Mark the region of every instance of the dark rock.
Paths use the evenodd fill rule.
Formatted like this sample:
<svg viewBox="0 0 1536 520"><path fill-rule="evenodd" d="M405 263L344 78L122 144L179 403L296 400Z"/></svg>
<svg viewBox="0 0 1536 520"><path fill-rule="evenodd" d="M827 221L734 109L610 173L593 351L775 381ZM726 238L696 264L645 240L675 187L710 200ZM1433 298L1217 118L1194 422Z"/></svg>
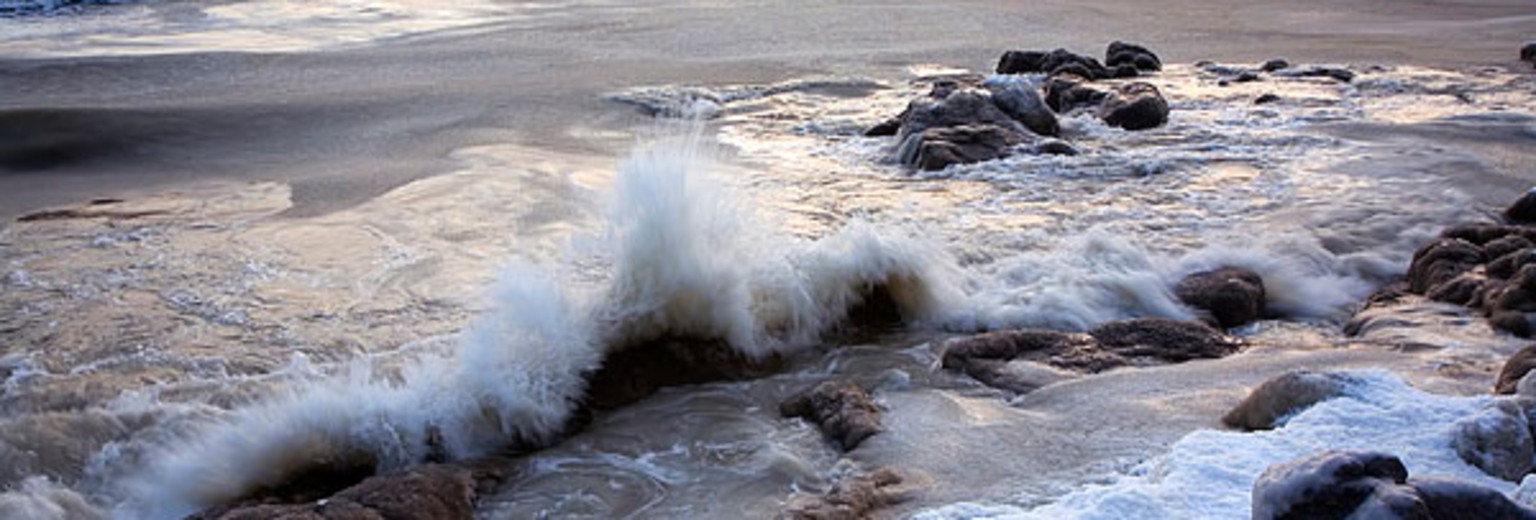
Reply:
<svg viewBox="0 0 1536 520"><path fill-rule="evenodd" d="M856 520L868 518L877 510L900 503L908 499L910 491L901 486L905 479L897 472L889 468L882 468L873 472L843 477L823 496L793 501L779 518L790 520Z"/></svg>
<svg viewBox="0 0 1536 520"><path fill-rule="evenodd" d="M1387 307L1400 303L1401 300L1411 294L1407 281L1397 281L1382 286L1366 298L1362 308Z"/></svg>
<svg viewBox="0 0 1536 520"><path fill-rule="evenodd" d="M846 381L827 381L814 386L791 397L780 405L780 413L787 417L800 417L817 425L823 434L835 440L844 451L850 451L867 438L883 430L880 420L881 412L864 389L854 383Z"/></svg>
<svg viewBox="0 0 1536 520"><path fill-rule="evenodd" d="M1536 510L1518 504L1500 491L1458 480L1439 477L1413 477L1408 483L1427 506L1429 518L1436 520L1536 520Z"/></svg>
<svg viewBox="0 0 1536 520"><path fill-rule="evenodd" d="M1261 66L1261 70L1267 73L1289 68L1290 64L1287 60L1280 58L1275 58L1267 61Z"/></svg>
<svg viewBox="0 0 1536 520"><path fill-rule="evenodd" d="M912 160L908 163L920 169L929 171L940 170L955 164L967 164L996 159L1004 156L1009 148L1024 141L1018 133L991 124L979 124L927 129L922 133Z"/></svg>
<svg viewBox="0 0 1536 520"><path fill-rule="evenodd" d="M1077 150L1067 142L1057 139L1046 139L1036 144L1032 151L1033 153L1041 155L1057 155L1074 156L1080 154Z"/></svg>
<svg viewBox="0 0 1536 520"><path fill-rule="evenodd" d="M1206 72L1220 76L1235 76L1245 71L1241 68L1223 65L1207 61L1203 61L1195 64Z"/></svg>
<svg viewBox="0 0 1536 520"><path fill-rule="evenodd" d="M1173 292L1186 304L1209 314L1217 326L1228 328L1244 325L1262 318L1266 309L1266 294L1262 278L1254 271L1238 268L1224 268L1216 270L1192 274L1178 283Z"/></svg>
<svg viewBox="0 0 1536 520"><path fill-rule="evenodd" d="M1444 283L1433 286L1426 296L1429 300L1460 305L1475 305L1478 295L1483 294L1483 287L1488 281L1484 276L1475 272L1466 272Z"/></svg>
<svg viewBox="0 0 1536 520"><path fill-rule="evenodd" d="M1288 417L1318 403L1341 395L1352 380L1347 374L1324 372L1320 373L1302 370L1287 373L1268 380L1254 390L1238 405L1222 418L1223 423L1230 427L1246 430L1267 430L1278 426L1281 419Z"/></svg>
<svg viewBox="0 0 1536 520"><path fill-rule="evenodd" d="M1295 69L1289 69L1278 71L1279 74L1292 77L1327 77L1343 83L1347 83L1352 82L1355 77L1355 73L1347 69L1331 67L1312 66L1307 68Z"/></svg>
<svg viewBox="0 0 1536 520"><path fill-rule="evenodd" d="M1022 134L1028 130L995 104L990 94L982 91L966 89L954 91L937 99L918 99L911 102L902 116L901 127L897 135L897 142L902 143L933 128L983 124L991 125Z"/></svg>
<svg viewBox="0 0 1536 520"><path fill-rule="evenodd" d="M899 117L885 120L867 129L863 134L865 137L876 137L893 136L897 134L901 126L901 120Z"/></svg>
<svg viewBox="0 0 1536 520"><path fill-rule="evenodd" d="M1242 83L1260 81L1261 79L1259 75L1250 71L1245 71L1232 78L1233 83Z"/></svg>
<svg viewBox="0 0 1536 520"><path fill-rule="evenodd" d="M394 473L375 476L322 500L314 500L299 504L251 504L210 510L188 518L195 520L262 520L273 519L296 520L337 520L370 519L411 520L465 519L474 518L474 501L477 494L477 481L484 476L467 467L455 465L428 464L411 467Z"/></svg>
<svg viewBox="0 0 1536 520"><path fill-rule="evenodd" d="M1441 239L1423 247L1414 253L1408 276L1410 291L1417 294L1426 294L1435 286L1451 280L1473 269L1484 262L1482 250L1472 243L1458 239Z"/></svg>
<svg viewBox="0 0 1536 520"><path fill-rule="evenodd" d="M1516 274L1507 281L1489 289L1484 292L1482 304L1485 311L1491 314L1503 311L1536 312L1536 264L1525 264L1520 267Z"/></svg>
<svg viewBox="0 0 1536 520"><path fill-rule="evenodd" d="M1106 79L1110 77L1110 71L1095 58L1076 54L1062 49L1056 49L1046 54L1043 58L1041 64L1041 69L1051 75L1074 74L1086 78L1095 80Z"/></svg>
<svg viewBox="0 0 1536 520"><path fill-rule="evenodd" d="M1116 41L1109 44L1106 51L1105 65L1112 68L1122 65L1130 65L1142 72L1155 72L1161 70L1162 64L1159 57L1147 48L1140 45Z"/></svg>
<svg viewBox="0 0 1536 520"><path fill-rule="evenodd" d="M1475 414L1457 421L1452 427L1452 446L1464 461L1495 477L1517 482L1532 469L1532 460L1536 453L1526 412L1516 403L1510 400L1494 401Z"/></svg>
<svg viewBox="0 0 1536 520"><path fill-rule="evenodd" d="M1520 53L1520 57L1522 61L1525 61L1536 65L1536 41L1532 41L1530 42L1526 42L1522 47Z"/></svg>
<svg viewBox="0 0 1536 520"><path fill-rule="evenodd" d="M1139 77L1142 73L1134 65L1128 64L1121 64L1111 68L1111 77L1115 79L1127 79Z"/></svg>
<svg viewBox="0 0 1536 520"><path fill-rule="evenodd" d="M1280 96L1272 93L1266 93L1259 96L1254 100L1254 104L1259 105L1277 102L1281 100Z"/></svg>
<svg viewBox="0 0 1536 520"><path fill-rule="evenodd" d="M1162 361L1175 363L1198 359L1220 358L1235 353L1241 347L1240 343L1212 328L1201 323L1160 318L1139 318L1105 323L1087 332L1098 341L1101 348L1126 358L1151 358Z"/></svg>
<svg viewBox="0 0 1536 520"><path fill-rule="evenodd" d="M992 99L998 108L1036 134L1044 136L1059 136L1059 126L1056 116L1045 103L1038 92L1021 84L1014 83L992 90Z"/></svg>
<svg viewBox="0 0 1536 520"><path fill-rule="evenodd" d="M1485 258L1497 260L1511 253L1531 248L1536 247L1536 243L1522 236L1512 235L1500 238L1486 243L1482 245ZM1500 278L1507 278L1507 275Z"/></svg>
<svg viewBox="0 0 1536 520"><path fill-rule="evenodd" d="M1140 130L1153 128L1163 125L1167 120L1169 109L1168 104L1156 87L1148 83L1134 82L1117 87L1101 107L1100 116L1109 125L1129 130Z"/></svg>
<svg viewBox="0 0 1536 520"><path fill-rule="evenodd" d="M1529 227L1525 226L1475 223L1476 224L1464 224L1452 226L1442 230L1441 237L1465 240L1479 246L1510 236L1521 236L1536 243L1536 227Z"/></svg>
<svg viewBox="0 0 1536 520"><path fill-rule="evenodd" d="M1000 59L996 69L997 74L1016 74L1044 72L1042 66L1046 53L1034 51L1006 51Z"/></svg>
<svg viewBox="0 0 1536 520"><path fill-rule="evenodd" d="M1533 313L1518 311L1498 311L1492 313L1488 319L1490 325L1497 329L1505 331L1520 337L1531 337L1536 331L1536 323L1533 323Z"/></svg>
<svg viewBox="0 0 1536 520"><path fill-rule="evenodd" d="M1494 389L1494 393L1506 395L1515 393L1520 379L1527 373L1536 367L1536 343L1525 347L1511 356L1504 364L1498 376Z"/></svg>
<svg viewBox="0 0 1536 520"><path fill-rule="evenodd" d="M1385 453L1328 451L1268 467L1256 480L1252 495L1252 519L1260 520L1342 520L1363 507L1389 506L1382 509L1404 512L1398 518L1427 518L1427 506L1416 500L1402 500L1402 493L1392 488L1406 487L1408 472L1401 460ZM1367 501L1383 501L1388 503L1367 504ZM1409 487L1407 495L1417 498Z"/></svg>
<svg viewBox="0 0 1536 520"><path fill-rule="evenodd" d="M1056 76L1047 80L1043 88L1043 93L1047 106L1058 113L1065 113L1080 108L1098 106L1107 97L1108 93L1084 86L1082 79L1065 76Z"/></svg>
<svg viewBox="0 0 1536 520"><path fill-rule="evenodd" d="M1536 190L1531 190L1526 193L1509 207L1504 213L1504 217L1510 222L1522 224L1531 224L1536 223Z"/></svg>
<svg viewBox="0 0 1536 520"><path fill-rule="evenodd" d="M757 359L746 356L722 341L681 338L663 338L611 349L601 367L588 377L588 388L583 408L606 410L629 404L649 396L664 387L755 378L776 372L783 360L775 356Z"/></svg>

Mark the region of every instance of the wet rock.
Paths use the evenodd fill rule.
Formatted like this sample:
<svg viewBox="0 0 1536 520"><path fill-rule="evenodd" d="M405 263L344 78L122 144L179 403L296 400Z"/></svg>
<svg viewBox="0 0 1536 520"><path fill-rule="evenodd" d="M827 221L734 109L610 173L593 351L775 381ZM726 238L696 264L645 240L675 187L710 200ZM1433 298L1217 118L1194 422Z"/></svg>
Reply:
<svg viewBox="0 0 1536 520"><path fill-rule="evenodd" d="M1051 75L1071 74L1095 80L1106 79L1110 77L1110 71L1096 59L1088 56L1075 54L1064 49L1057 49L1047 53L1041 60L1041 70Z"/></svg>
<svg viewBox="0 0 1536 520"><path fill-rule="evenodd" d="M902 116L901 124L896 140L901 143L930 129L966 125L991 125L1016 133L1025 133L1027 129L996 105L989 93L977 90L965 89L951 92L938 99L920 99L912 101Z"/></svg>
<svg viewBox="0 0 1536 520"><path fill-rule="evenodd" d="M1475 520L1488 519L1511 520L1536 520L1536 511L1527 506L1516 503L1503 493L1496 490L1462 481L1443 477L1414 477L1409 480L1409 484L1427 507L1429 518L1435 520Z"/></svg>
<svg viewBox="0 0 1536 520"><path fill-rule="evenodd" d="M1290 68L1290 63L1286 60L1282 58L1275 58L1267 61L1261 66L1261 71L1268 73Z"/></svg>
<svg viewBox="0 0 1536 520"><path fill-rule="evenodd" d="M1527 42L1521 47L1520 56L1521 60L1536 65L1536 41L1530 41L1532 42Z"/></svg>
<svg viewBox="0 0 1536 520"><path fill-rule="evenodd" d="M1208 61L1202 61L1195 64L1206 72L1220 76L1233 76L1243 73L1244 69L1237 67L1223 65Z"/></svg>
<svg viewBox="0 0 1536 520"><path fill-rule="evenodd" d="M1251 71L1244 71L1230 79L1234 83L1244 83L1258 81L1262 79L1259 75Z"/></svg>
<svg viewBox="0 0 1536 520"><path fill-rule="evenodd" d="M1047 80L1043 88L1043 94L1046 104L1057 113L1065 113L1080 108L1099 106L1109 94L1083 85L1084 79L1067 76L1055 76Z"/></svg>
<svg viewBox="0 0 1536 520"><path fill-rule="evenodd" d="M1163 125L1167 120L1169 109L1167 102L1155 86L1141 81L1118 86L1103 103L1100 112L1101 118L1109 125L1129 130L1141 130L1153 128Z"/></svg>
<svg viewBox="0 0 1536 520"><path fill-rule="evenodd" d="M1127 64L1122 64L1117 66L1111 67L1111 78L1116 79L1126 79L1135 78L1144 74L1133 65Z"/></svg>
<svg viewBox="0 0 1536 520"><path fill-rule="evenodd" d="M1257 520L1341 520L1365 508L1383 512L1397 513L1396 518L1427 519L1427 507L1406 484L1408 472L1401 460L1389 454L1370 452L1327 451L1269 467L1256 480L1252 495L1252 519ZM1371 518L1395 518L1389 515L1371 516Z"/></svg>
<svg viewBox="0 0 1536 520"><path fill-rule="evenodd" d="M1281 100L1280 96L1272 93L1266 93L1256 97L1253 104L1259 105L1273 103L1277 102Z"/></svg>
<svg viewBox="0 0 1536 520"><path fill-rule="evenodd" d="M882 468L873 472L844 477L835 484L825 495L811 499L803 499L792 502L779 518L793 520L855 520L868 518L877 510L905 501L911 493L900 485L905 481L901 474L889 468Z"/></svg>
<svg viewBox="0 0 1536 520"><path fill-rule="evenodd" d="M1536 247L1536 243L1522 236L1512 235L1500 238L1486 243L1482 245L1485 258L1496 260L1515 252ZM1508 274L1500 277L1507 278Z"/></svg>
<svg viewBox="0 0 1536 520"><path fill-rule="evenodd" d="M1511 356L1504 364L1496 381L1494 393L1506 395L1515 393L1519 381L1536 366L1536 343L1525 347Z"/></svg>
<svg viewBox="0 0 1536 520"><path fill-rule="evenodd" d="M455 465L428 464L408 468L397 472L372 477L325 499L298 504L250 504L203 512L190 518L196 520L311 520L391 519L396 520L470 519L474 517L474 500L477 494L477 479L484 477L468 467Z"/></svg>
<svg viewBox="0 0 1536 520"><path fill-rule="evenodd" d="M1472 416L1461 419L1454 424L1452 432L1452 445L1463 460L1491 475L1507 480L1518 481L1532 469L1532 459L1536 449L1525 412L1513 400L1500 400L1492 403Z"/></svg>
<svg viewBox="0 0 1536 520"><path fill-rule="evenodd" d="M1536 227L1479 223L1473 224L1463 224L1450 227L1442 231L1441 237L1461 239L1479 246L1510 236L1521 236L1536 243Z"/></svg>
<svg viewBox="0 0 1536 520"><path fill-rule="evenodd" d="M856 384L848 381L827 381L814 386L791 397L780 405L780 413L787 417L799 417L816 424L823 433L837 442L844 451L853 450L865 439L882 431L880 410L874 403L868 392Z"/></svg>
<svg viewBox="0 0 1536 520"><path fill-rule="evenodd" d="M755 378L777 372L783 360L773 355L762 359L750 358L721 341L684 338L664 338L615 348L608 354L601 367L588 377L588 388L583 409L608 410L632 403L649 396L664 387Z"/></svg>
<svg viewBox="0 0 1536 520"><path fill-rule="evenodd" d="M1159 57L1146 47L1136 44L1115 41L1109 44L1106 50L1106 58L1104 64L1108 67L1114 68L1123 65L1131 65L1136 70L1142 72L1155 72L1161 70L1162 64Z"/></svg>
<svg viewBox="0 0 1536 520"><path fill-rule="evenodd" d="M1479 295L1483 293L1483 287L1488 281L1485 276L1475 272L1466 272L1444 283L1432 287L1426 295L1429 300L1460 305L1474 305Z"/></svg>
<svg viewBox="0 0 1536 520"><path fill-rule="evenodd" d="M978 124L928 129L918 136L915 150L907 164L929 171L941 170L953 164L966 164L992 160L1005 156L1008 149L1024 141L1019 134L999 126L987 124Z"/></svg>
<svg viewBox="0 0 1536 520"><path fill-rule="evenodd" d="M1531 224L1536 223L1536 188L1525 194L1504 211L1504 217L1511 222L1522 224Z"/></svg>
<svg viewBox="0 0 1536 520"><path fill-rule="evenodd" d="M1536 333L1536 317L1532 313L1517 311L1499 311L1491 314L1488 319L1491 326L1497 329L1505 331L1520 337L1530 337Z"/></svg>
<svg viewBox="0 0 1536 520"><path fill-rule="evenodd" d="M1149 358L1175 363L1198 359L1220 358L1235 353L1240 347L1240 343L1212 328L1201 323L1160 318L1138 318L1105 323L1087 332L1100 344L1101 348L1126 358Z"/></svg>
<svg viewBox="0 0 1536 520"><path fill-rule="evenodd" d="M867 137L878 137L893 136L897 134L901 126L901 118L892 118L883 121L865 130L863 135Z"/></svg>
<svg viewBox="0 0 1536 520"><path fill-rule="evenodd" d="M1006 51L999 60L996 70L997 74L1018 74L1043 72L1042 66L1046 53L1035 51Z"/></svg>
<svg viewBox="0 0 1536 520"><path fill-rule="evenodd" d="M1079 154L1078 150L1068 143L1058 139L1047 139L1039 142L1031 149L1032 153L1039 155L1057 155L1074 156Z"/></svg>
<svg viewBox="0 0 1536 520"><path fill-rule="evenodd" d="M1536 312L1536 264L1527 263L1521 266L1514 276L1510 277L1508 281L1500 284L1490 284L1489 288L1482 293L1482 305L1486 313L1493 314L1510 311L1519 312Z"/></svg>
<svg viewBox="0 0 1536 520"><path fill-rule="evenodd" d="M1411 293L1406 281L1398 281L1384 285L1368 296L1362 306L1362 310L1372 308L1387 307L1395 305L1399 303Z"/></svg>
<svg viewBox="0 0 1536 520"><path fill-rule="evenodd" d="M1000 86L992 90L992 100L1002 111L1036 134L1044 136L1059 136L1059 125L1055 115L1044 102L1039 93L1023 84L1015 82L1010 84Z"/></svg>
<svg viewBox="0 0 1536 520"><path fill-rule="evenodd" d="M1278 75L1282 75L1292 77L1325 77L1333 79L1340 82L1347 83L1352 82L1355 77L1355 73L1347 69L1333 67L1311 66L1305 68L1287 69L1275 72Z"/></svg>
<svg viewBox="0 0 1536 520"><path fill-rule="evenodd" d="M1408 275L1409 290L1417 294L1427 294L1434 286L1444 283L1473 269L1484 262L1484 258L1481 249L1472 243L1458 239L1442 239L1423 247L1414 254Z"/></svg>
<svg viewBox="0 0 1536 520"><path fill-rule="evenodd" d="M1222 418L1223 423L1230 427L1251 431L1256 430L1268 430L1280 425L1281 420L1323 401L1342 395L1346 388L1353 380L1346 374L1300 370L1287 373L1268 380L1255 389L1238 405Z"/></svg>
<svg viewBox="0 0 1536 520"><path fill-rule="evenodd" d="M1250 270L1238 268L1223 268L1216 270L1192 274L1178 283L1174 290L1179 299L1188 305L1208 313L1218 327L1229 328L1244 325L1262 318L1266 309L1266 295L1263 281L1259 274Z"/></svg>

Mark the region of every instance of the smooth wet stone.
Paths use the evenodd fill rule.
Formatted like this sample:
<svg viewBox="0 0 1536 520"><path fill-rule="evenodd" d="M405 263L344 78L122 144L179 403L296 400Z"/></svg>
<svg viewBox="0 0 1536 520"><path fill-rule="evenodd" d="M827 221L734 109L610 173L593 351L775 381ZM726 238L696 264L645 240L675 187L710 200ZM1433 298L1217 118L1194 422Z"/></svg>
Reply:
<svg viewBox="0 0 1536 520"><path fill-rule="evenodd" d="M1166 123L1169 111L1168 103L1156 87L1148 83L1134 82L1117 87L1103 103L1100 110L1100 116L1108 125L1130 130L1142 130L1154 128Z"/></svg>
<svg viewBox="0 0 1536 520"><path fill-rule="evenodd" d="M1189 275L1175 286L1174 293L1185 304L1209 314L1217 326L1228 328L1241 326L1262 318L1266 311L1266 293L1262 277L1252 270L1228 267Z"/></svg>
<svg viewBox="0 0 1536 520"><path fill-rule="evenodd" d="M1290 64L1288 61L1282 58L1274 58L1265 62L1260 68L1263 72L1269 73L1289 68Z"/></svg>
<svg viewBox="0 0 1536 520"><path fill-rule="evenodd" d="M1411 490L1402 490L1409 474L1402 461L1393 455L1371 452L1326 451L1268 467L1255 481L1252 496L1252 519L1257 520L1342 520L1363 507L1395 515L1380 518L1427 518L1427 506L1416 500Z"/></svg>
<svg viewBox="0 0 1536 520"><path fill-rule="evenodd" d="M1536 343L1525 347L1513 354L1504 364L1496 380L1493 393L1506 395L1515 393L1519 381L1536 366Z"/></svg>
<svg viewBox="0 0 1536 520"><path fill-rule="evenodd" d="M1465 461L1491 475L1505 480L1518 481L1531 470L1536 450L1525 411L1514 400L1501 400L1492 403L1473 415L1459 420L1453 425L1452 444L1459 456Z"/></svg>
<svg viewBox="0 0 1536 520"><path fill-rule="evenodd" d="M1272 429L1280 425L1282 419L1292 416L1316 404L1341 395L1353 380L1346 374L1300 370L1287 373L1268 380L1252 391L1246 398L1222 418L1223 423L1230 427L1251 431Z"/></svg>
<svg viewBox="0 0 1536 520"><path fill-rule="evenodd" d="M1055 76L1047 80L1043 87L1043 96L1047 105L1057 113L1067 113L1079 108L1096 107L1100 105L1109 94L1083 85L1085 79L1067 76Z"/></svg>
<svg viewBox="0 0 1536 520"><path fill-rule="evenodd" d="M1536 223L1536 190L1526 191L1525 194L1504 211L1504 217L1511 222L1521 224L1531 224Z"/></svg>
<svg viewBox="0 0 1536 520"><path fill-rule="evenodd" d="M1140 72L1154 72L1162 70L1162 63L1159 57L1149 49L1141 45L1119 41L1114 41L1107 46L1105 63L1106 67L1114 68L1123 65L1130 65Z"/></svg>
<svg viewBox="0 0 1536 520"><path fill-rule="evenodd" d="M1474 244L1461 239L1441 239L1424 246L1413 254L1408 277L1410 291L1417 294L1426 294L1435 286L1455 278L1466 272L1470 271L1485 261L1481 249Z"/></svg>
<svg viewBox="0 0 1536 520"><path fill-rule="evenodd" d="M780 405L780 414L789 417L799 417L817 425L824 435L836 441L843 451L851 451L867 438L884 430L881 424L881 412L867 391L853 382L845 381L825 381L789 398Z"/></svg>
<svg viewBox="0 0 1536 520"><path fill-rule="evenodd" d="M854 520L868 518L877 510L906 501L910 494L902 485L905 480L899 472L889 468L881 468L872 472L846 476L839 480L826 494L814 498L797 500L791 503L779 517L786 520Z"/></svg>
<svg viewBox="0 0 1536 520"><path fill-rule="evenodd" d="M1255 98L1253 104L1260 105L1274 103L1281 100L1280 96L1272 93L1266 93Z"/></svg>

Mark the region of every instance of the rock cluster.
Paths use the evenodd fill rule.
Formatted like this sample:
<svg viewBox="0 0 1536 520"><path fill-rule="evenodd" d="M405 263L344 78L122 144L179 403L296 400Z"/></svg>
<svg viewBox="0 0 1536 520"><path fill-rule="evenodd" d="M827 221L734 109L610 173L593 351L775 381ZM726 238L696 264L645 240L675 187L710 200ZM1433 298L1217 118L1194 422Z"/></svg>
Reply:
<svg viewBox="0 0 1536 520"><path fill-rule="evenodd" d="M1081 373L1095 373L1123 366L1140 366L1183 362L1195 359L1218 358L1235 353L1241 346L1240 342L1200 323L1157 318L1141 318L1105 323L1085 334L1032 329L993 332L952 340L946 345L942 360L943 368L961 371L992 387L1023 393Z"/></svg>
<svg viewBox="0 0 1536 520"><path fill-rule="evenodd" d="M1443 478L1411 478L1401 459L1389 454L1370 452L1327 451L1271 466L1255 482L1252 495L1252 519L1257 520L1341 520L1345 518L1374 518L1416 520L1457 519L1506 519L1515 520L1536 518L1536 511L1517 504L1498 491L1461 481Z"/></svg>
<svg viewBox="0 0 1536 520"><path fill-rule="evenodd" d="M865 439L882 431L880 408L874 404L869 393L856 384L848 381L827 381L814 386L793 396L781 403L780 412L785 417L799 417L817 425L824 434L837 442L844 451L853 450Z"/></svg>

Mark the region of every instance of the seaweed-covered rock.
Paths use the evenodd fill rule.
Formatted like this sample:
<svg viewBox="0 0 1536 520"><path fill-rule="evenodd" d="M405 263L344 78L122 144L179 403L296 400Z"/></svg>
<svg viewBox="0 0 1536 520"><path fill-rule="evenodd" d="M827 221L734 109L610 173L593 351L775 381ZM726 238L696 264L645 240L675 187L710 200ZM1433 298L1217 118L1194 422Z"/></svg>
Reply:
<svg viewBox="0 0 1536 520"><path fill-rule="evenodd" d="M882 431L880 410L874 403L867 391L853 382L845 381L825 381L801 392L781 403L780 413L787 417L800 417L817 425L823 434L835 440L844 451L852 450L865 439Z"/></svg>
<svg viewBox="0 0 1536 520"><path fill-rule="evenodd" d="M1106 58L1104 63L1107 67L1114 68L1124 65L1131 65L1138 72L1153 72L1162 70L1162 63L1157 55L1145 47L1137 44L1116 41L1109 44L1106 50Z"/></svg>
<svg viewBox="0 0 1536 520"><path fill-rule="evenodd" d="M1167 120L1169 109L1167 102L1156 87L1147 83L1135 82L1118 86L1103 103L1100 110L1100 116L1109 125L1129 130L1141 130L1153 128L1163 125Z"/></svg>
<svg viewBox="0 0 1536 520"><path fill-rule="evenodd" d="M1193 274L1185 278L1175 287L1174 292L1185 304L1208 313L1217 325L1224 328L1237 327L1260 319L1266 311L1266 294L1262 278L1258 273L1246 269L1229 267Z"/></svg>
<svg viewBox="0 0 1536 520"><path fill-rule="evenodd" d="M1463 460L1496 477L1517 482L1532 469L1533 458L1536 452L1525 411L1512 400L1500 400L1492 403L1475 414L1457 421L1453 427L1452 445Z"/></svg>
<svg viewBox="0 0 1536 520"><path fill-rule="evenodd" d="M1043 94L1046 104L1057 113L1066 113L1076 109L1099 106L1109 94L1083 85L1084 79L1068 76L1055 76L1048 79L1043 86Z"/></svg>
<svg viewBox="0 0 1536 520"><path fill-rule="evenodd" d="M1495 394L1515 394L1519 380L1536 367L1536 343L1525 347L1515 353L1505 362L1497 378L1494 389Z"/></svg>
<svg viewBox="0 0 1536 520"><path fill-rule="evenodd" d="M1434 286L1444 283L1473 269L1485 261L1481 249L1468 241L1457 239L1442 239L1423 247L1414 253L1408 276L1410 291L1419 294L1427 294Z"/></svg>
<svg viewBox="0 0 1536 520"><path fill-rule="evenodd" d="M1279 426L1281 420L1323 401L1342 395L1352 380L1347 374L1300 370L1287 373L1268 380L1255 389L1222 419L1223 423L1230 427L1246 430L1267 430Z"/></svg>

